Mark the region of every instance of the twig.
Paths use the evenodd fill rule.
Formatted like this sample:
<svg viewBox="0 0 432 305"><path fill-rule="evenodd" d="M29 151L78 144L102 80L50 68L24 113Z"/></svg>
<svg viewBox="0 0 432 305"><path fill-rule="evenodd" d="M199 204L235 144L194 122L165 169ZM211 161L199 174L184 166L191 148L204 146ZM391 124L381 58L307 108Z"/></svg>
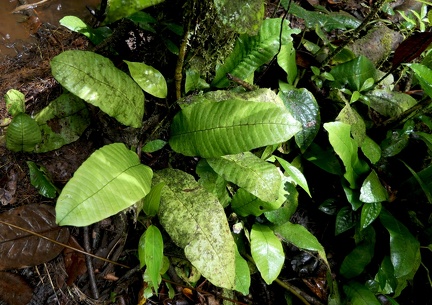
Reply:
<svg viewBox="0 0 432 305"><path fill-rule="evenodd" d="M369 22L381 8L385 2L387 0L377 0L369 13L363 21L352 33L350 38L346 40L334 50L331 53L321 64L321 68L325 66L338 54L350 43L355 39L360 32L360 31L364 29Z"/></svg>
<svg viewBox="0 0 432 305"><path fill-rule="evenodd" d="M179 53L174 77L175 78L176 100L180 99L182 95L181 92L181 87L183 76L183 70L184 62L185 58L190 35L191 35L190 26L190 20L189 22L183 38L179 49Z"/></svg>
<svg viewBox="0 0 432 305"><path fill-rule="evenodd" d="M89 276L91 292L92 292L92 297L95 299L99 299L99 294L96 283L93 265L89 256L86 256L86 261L87 271ZM91 250L89 238L89 231L88 226L87 226L83 228L83 232L84 248L87 252L90 252Z"/></svg>
<svg viewBox="0 0 432 305"><path fill-rule="evenodd" d="M42 4L43 4L48 1L51 1L49 0L44 0L34 3L21 5L15 8L11 13L17 13L24 10L34 9L35 8Z"/></svg>

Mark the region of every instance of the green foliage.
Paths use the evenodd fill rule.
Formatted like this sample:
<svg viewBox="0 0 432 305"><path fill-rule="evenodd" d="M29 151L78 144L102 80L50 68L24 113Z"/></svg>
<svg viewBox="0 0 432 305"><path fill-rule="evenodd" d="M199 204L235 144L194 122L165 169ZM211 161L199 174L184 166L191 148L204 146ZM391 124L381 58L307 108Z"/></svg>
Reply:
<svg viewBox="0 0 432 305"><path fill-rule="evenodd" d="M72 93L78 96L85 101L96 106L109 115L117 119L120 123L137 128L141 126L144 112L144 96L140 88L130 77L120 70L116 68L110 60L93 52L72 50L63 52L52 59L51 64L52 74L60 84Z"/></svg>
<svg viewBox="0 0 432 305"><path fill-rule="evenodd" d="M163 2L165 0L108 0L108 10L106 18L104 22L105 24L109 24L122 18L127 17L145 8L156 5Z"/></svg>
<svg viewBox="0 0 432 305"><path fill-rule="evenodd" d="M9 114L13 116L15 116L19 114L20 113L24 113L25 111L25 98L24 94L19 91L14 89L10 89L4 96L5 100L6 108Z"/></svg>
<svg viewBox="0 0 432 305"><path fill-rule="evenodd" d="M167 85L164 77L159 71L154 68L143 63L134 62L126 61L124 62L128 65L131 76L142 89L146 92L151 94L156 97L161 98L165 98L167 95Z"/></svg>
<svg viewBox="0 0 432 305"><path fill-rule="evenodd" d="M40 129L36 121L27 114L23 113L18 113L12 120L7 130L6 139L6 147L10 150L16 152L30 152L34 150L36 145L40 143L42 138Z"/></svg>
<svg viewBox="0 0 432 305"><path fill-rule="evenodd" d="M43 167L38 167L35 163L31 161L26 161L29 168L30 174L31 184L38 189L39 194L43 196L48 198L52 198L56 197L57 193L57 189L51 181L45 168Z"/></svg>
<svg viewBox="0 0 432 305"><path fill-rule="evenodd" d="M117 213L129 207L136 202L144 197L150 190L152 175L152 170L146 166L140 164L138 157L135 153L127 149L124 144L118 143L114 143L103 147L95 152L83 163L63 189L57 201L56 208L56 220L59 225L64 225L85 226L94 223Z"/></svg>

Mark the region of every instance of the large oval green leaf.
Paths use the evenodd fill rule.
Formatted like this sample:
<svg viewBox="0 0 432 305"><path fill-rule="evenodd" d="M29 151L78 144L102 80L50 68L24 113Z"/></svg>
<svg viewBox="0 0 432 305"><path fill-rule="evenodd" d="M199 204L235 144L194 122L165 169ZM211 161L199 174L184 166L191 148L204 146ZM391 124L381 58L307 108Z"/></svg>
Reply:
<svg viewBox="0 0 432 305"><path fill-rule="evenodd" d="M160 222L172 239L179 247L184 248L185 254L188 259L198 270L205 277L216 286L232 289L235 287L235 275L236 265L235 244L229 228L224 210L214 195L207 191L190 175L179 170L167 169L155 173L154 182L156 184L161 182L165 183L161 193L161 200L158 214Z"/></svg>
<svg viewBox="0 0 432 305"><path fill-rule="evenodd" d="M276 55L279 49L280 41L285 44L292 40L291 35L300 32L295 29L290 29L288 20L284 20L282 24L278 17L273 19L265 19L257 35L251 36L244 34L240 36L236 43L233 51L222 66L217 69L212 85L219 88L228 87L229 81L225 74L229 73L244 80L253 73L256 69L270 60ZM283 29L281 34L281 28Z"/></svg>
<svg viewBox="0 0 432 305"><path fill-rule="evenodd" d="M174 118L171 128L170 144L173 150L188 156L199 156L208 158L244 152L255 148L287 141L301 129L300 124L291 115L288 110L273 103L238 100L228 100L219 102L203 102L194 104L184 108Z"/></svg>
<svg viewBox="0 0 432 305"><path fill-rule="evenodd" d="M78 169L74 174L73 178L69 181L63 189L57 201L56 208L56 220L59 225L64 225L85 226L96 222L113 215L127 208L145 196L149 192L152 178L152 170L148 167L141 164L138 156L123 144L119 143L115 143L103 147L92 154Z"/></svg>
<svg viewBox="0 0 432 305"><path fill-rule="evenodd" d="M161 98L165 98L167 95L167 86L166 81L162 74L156 69L151 66L138 62L132 62L124 60L124 62L128 65L129 71L132 77L142 89L146 92L151 94L156 97Z"/></svg>
<svg viewBox="0 0 432 305"><path fill-rule="evenodd" d="M14 117L8 127L6 135L6 147L10 150L16 152L30 152L34 150L36 144L40 143L41 139L41 132L38 125L35 120L28 115L24 113L20 113Z"/></svg>
<svg viewBox="0 0 432 305"><path fill-rule="evenodd" d="M278 239L270 228L266 226L258 224L254 224L251 231L251 253L257 267L262 277L267 284L271 284L279 275L285 260L285 257L281 241Z"/></svg>
<svg viewBox="0 0 432 305"><path fill-rule="evenodd" d="M377 78L377 74L375 66L369 59L364 56L360 56L356 58L345 63L340 64L334 67L330 72L335 79L343 85L347 84L350 89L354 91L361 91L363 85L367 79L371 78L375 80Z"/></svg>
<svg viewBox="0 0 432 305"><path fill-rule="evenodd" d="M120 123L137 128L141 126L144 112L144 95L141 89L127 74L116 68L110 60L98 54L87 51L70 50L62 53L53 58L51 62L51 66L52 74L59 83L69 91L78 96L87 102L96 106L109 115L117 119Z"/></svg>
<svg viewBox="0 0 432 305"><path fill-rule="evenodd" d="M271 202L276 201L279 196L279 191L281 187L282 179L281 173L276 166L261 159L249 152L245 152L237 155L229 155L218 158L207 159L207 161L214 170L227 181L233 182L247 191L264 201Z"/></svg>

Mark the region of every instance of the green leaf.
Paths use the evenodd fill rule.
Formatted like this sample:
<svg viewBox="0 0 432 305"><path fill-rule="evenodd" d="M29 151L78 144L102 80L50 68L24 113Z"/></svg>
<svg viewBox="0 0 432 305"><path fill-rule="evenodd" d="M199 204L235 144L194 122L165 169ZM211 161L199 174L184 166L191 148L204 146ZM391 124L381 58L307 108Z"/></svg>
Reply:
<svg viewBox="0 0 432 305"><path fill-rule="evenodd" d="M389 213L385 210L383 210L380 215L381 222L388 231L390 235L390 253L392 263L395 271L394 273L396 278L401 278L412 273L416 271L419 265L420 246L419 242L402 223L397 220Z"/></svg>
<svg viewBox="0 0 432 305"><path fill-rule="evenodd" d="M159 210L161 195L162 190L165 185L164 183L158 183L152 187L149 193L144 197L143 202L143 206L142 208L145 214L149 216L156 216Z"/></svg>
<svg viewBox="0 0 432 305"><path fill-rule="evenodd" d="M333 150L329 149L325 150L315 143L312 142L308 149L304 154L304 156L307 160L311 162L320 168L332 174L338 175L342 175L342 170L339 161L335 155Z"/></svg>
<svg viewBox="0 0 432 305"><path fill-rule="evenodd" d="M219 17L224 25L227 25L231 29L240 34L256 35L264 18L265 9L263 0L249 0L246 6L243 0L214 0L214 4Z"/></svg>
<svg viewBox="0 0 432 305"><path fill-rule="evenodd" d="M402 162L407 168L411 173L418 183L422 189L427 198L429 203L432 203L432 197L431 190L415 171L410 167L403 161Z"/></svg>
<svg viewBox="0 0 432 305"><path fill-rule="evenodd" d="M145 250L144 257L145 255L146 273L147 271L157 296L158 287L161 281L161 277L160 272L162 266L163 260L163 249L164 245L161 233L157 227L152 225L147 228L145 235Z"/></svg>
<svg viewBox="0 0 432 305"><path fill-rule="evenodd" d="M64 225L85 226L96 222L118 213L132 205L136 202L144 197L150 190L152 175L152 170L148 167L141 164L137 155L133 152L127 149L125 145L120 143L116 143L107 145L96 151L81 165L70 180L63 189L57 201L56 208L56 220L59 225Z"/></svg>
<svg viewBox="0 0 432 305"><path fill-rule="evenodd" d="M361 161L358 157L358 147L356 143L350 136L350 125L340 122L331 122L324 124L324 128L328 131L329 135L329 139L332 146L342 161L345 167L346 172L345 172L344 176L349 183L351 188L356 188L356 182L359 176L369 169L368 168L367 164Z"/></svg>
<svg viewBox="0 0 432 305"><path fill-rule="evenodd" d="M163 75L156 69L151 66L147 65L143 63L136 62L132 62L124 60L124 62L128 65L129 71L132 77L144 91L156 97L161 98L165 98L167 95L167 86L166 81Z"/></svg>
<svg viewBox="0 0 432 305"><path fill-rule="evenodd" d="M159 139L156 139L145 144L142 148L142 152L148 153L152 153L161 149L165 146L167 142L163 140Z"/></svg>
<svg viewBox="0 0 432 305"><path fill-rule="evenodd" d="M46 169L43 167L38 168L38 167L35 163L31 161L26 161L30 171L30 177L31 183L38 191L42 196L49 198L54 198L57 194L57 189L51 181L52 180L48 177Z"/></svg>
<svg viewBox="0 0 432 305"><path fill-rule="evenodd" d="M349 207L345 207L341 208L336 217L335 231L335 235L338 235L352 228L356 225L357 220L354 213L353 212Z"/></svg>
<svg viewBox="0 0 432 305"><path fill-rule="evenodd" d="M45 152L57 149L65 145L73 142L77 140L90 124L90 119L86 104L78 97L70 93L64 93L39 112L35 117L35 119L39 126L42 133L42 141L36 148L36 153Z"/></svg>
<svg viewBox="0 0 432 305"><path fill-rule="evenodd" d="M249 266L247 262L240 254L237 248L235 250L236 257L235 255L235 285L234 290L241 292L244 296L249 294L249 289L251 282L251 278L250 273Z"/></svg>
<svg viewBox="0 0 432 305"><path fill-rule="evenodd" d="M277 54L281 40L282 46L292 40L291 35L301 32L296 29L290 29L288 20L282 21L278 18L264 20L257 35L253 36L249 36L245 34L241 35L236 42L233 51L225 61L216 71L216 75L211 85L218 88L223 88L229 86L229 81L226 76L227 73L244 80L250 76L255 70L273 58ZM283 29L281 34L281 28Z"/></svg>
<svg viewBox="0 0 432 305"><path fill-rule="evenodd" d="M397 280L394 275L394 268L391 261L389 256L385 256L376 275L375 276L374 281L378 284L378 288L376 292L377 292L385 294L389 294L394 293L395 290L397 286Z"/></svg>
<svg viewBox="0 0 432 305"><path fill-rule="evenodd" d="M269 227L255 223L252 228L250 237L251 239L251 253L257 267L262 277L269 286L279 275L285 260L285 257L282 245L280 241Z"/></svg>
<svg viewBox="0 0 432 305"><path fill-rule="evenodd" d="M41 142L41 132L38 125L35 120L28 115L24 113L18 113L12 120L7 129L6 136L6 147L10 150L16 152L29 152L33 151L36 145Z"/></svg>
<svg viewBox="0 0 432 305"><path fill-rule="evenodd" d="M366 125L363 119L351 106L352 105L347 104L340 112L337 117L336 120L347 124L351 126L351 134L358 146L361 146L366 136Z"/></svg>
<svg viewBox="0 0 432 305"><path fill-rule="evenodd" d="M276 225L280 225L285 223L289 221L291 217L295 212L298 206L298 192L293 183L284 183L284 191L286 192L285 197L285 203L281 207L276 210L265 212L265 217L271 222Z"/></svg>
<svg viewBox="0 0 432 305"><path fill-rule="evenodd" d="M371 61L364 56L360 56L343 64L340 64L333 68L330 73L340 83L344 85L347 84L351 90L360 91L364 83L370 78L375 79L377 78L376 74L377 74L375 66Z"/></svg>
<svg viewBox="0 0 432 305"><path fill-rule="evenodd" d="M382 206L381 202L374 202L372 203L365 203L362 208L361 214L360 225L362 229L366 228L367 227L378 217L381 211L382 207Z"/></svg>
<svg viewBox="0 0 432 305"><path fill-rule="evenodd" d="M217 198L198 184L192 176L179 170L167 169L155 173L155 183L165 182L166 186L162 189L160 209L158 214L160 222L172 239L179 247L184 248L185 254L189 260L210 282L219 287L231 289L235 288L235 244L229 228L225 213Z"/></svg>
<svg viewBox="0 0 432 305"><path fill-rule="evenodd" d="M264 201L268 202L272 202L277 200L279 196L279 192L282 182L282 175L276 166L261 159L249 152L239 154L224 156L217 158L207 159L207 161L214 171L224 178L224 180L232 182L243 188L250 193Z"/></svg>
<svg viewBox="0 0 432 305"><path fill-rule="evenodd" d="M302 130L295 135L295 141L303 153L313 141L318 132L321 125L321 120L319 107L312 93L306 89L302 88L300 89L293 89L288 91L284 90L279 92L278 96L282 99L285 105L290 111L293 114L294 118L300 122L302 126Z"/></svg>
<svg viewBox="0 0 432 305"><path fill-rule="evenodd" d="M104 24L109 24L122 18L130 16L132 14L148 7L156 5L163 2L165 0L108 0L108 9L106 19L104 20Z"/></svg>
<svg viewBox="0 0 432 305"><path fill-rule="evenodd" d="M198 163L196 167L196 172L200 178L198 182L208 191L214 194L218 199L221 204L224 208L228 206L231 200L230 196L227 189L227 182L219 175L214 171L205 159L201 159Z"/></svg>
<svg viewBox="0 0 432 305"><path fill-rule="evenodd" d="M432 69L429 68L423 65L414 63L415 64L410 64L408 65L414 72L422 88L429 97L432 97Z"/></svg>
<svg viewBox="0 0 432 305"><path fill-rule="evenodd" d="M287 175L298 185L303 188L310 197L312 197L310 192L309 189L306 179L301 171L297 168L285 160L281 158L276 156L276 158L281 165L284 169L285 171L285 175Z"/></svg>
<svg viewBox="0 0 432 305"><path fill-rule="evenodd" d="M378 176L374 170L372 170L363 183L360 192L360 200L363 202L370 203L386 201L388 199L388 195L386 189L382 185L378 177Z"/></svg>
<svg viewBox="0 0 432 305"><path fill-rule="evenodd" d="M379 305L381 304L370 290L363 285L357 282L353 281L352 281L342 287L344 291L348 297L350 304L355 305Z"/></svg>
<svg viewBox="0 0 432 305"><path fill-rule="evenodd" d="M187 156L199 156L207 158L216 157L248 151L255 148L287 141L300 129L299 124L286 109L269 102L251 102L240 100L228 100L219 102L203 102L194 104L182 109L174 118L171 127L171 137L169 142L173 150Z"/></svg>
<svg viewBox="0 0 432 305"><path fill-rule="evenodd" d="M387 117L395 117L417 104L417 102L414 98L409 95L404 93L387 90L381 90L377 89L372 91L365 94L365 103L380 114Z"/></svg>
<svg viewBox="0 0 432 305"><path fill-rule="evenodd" d="M290 222L285 223L275 227L274 231L276 235L281 237L285 241L291 243L297 247L305 250L312 251L316 251L324 262L328 265L328 264L324 248L313 234L309 232L306 228L298 224L294 224Z"/></svg>
<svg viewBox="0 0 432 305"><path fill-rule="evenodd" d="M82 99L96 106L109 115L117 119L120 123L137 128L141 126L144 112L144 96L141 89L127 74L116 68L110 60L102 56L92 52L87 51L69 50L58 55L51 60L51 66L52 74L59 83L69 91L78 96Z"/></svg>
<svg viewBox="0 0 432 305"><path fill-rule="evenodd" d="M379 145L369 137L366 135L361 145L361 149L363 153L369 160L372 164L376 163L380 160L381 156L381 149Z"/></svg>
<svg viewBox="0 0 432 305"><path fill-rule="evenodd" d="M196 90L201 90L210 88L210 86L205 80L201 78L199 73L196 71L192 69L188 69L186 70L185 89L185 93Z"/></svg>
<svg viewBox="0 0 432 305"><path fill-rule="evenodd" d="M291 41L286 44L281 46L280 51L277 56L277 60L278 64L287 74L287 80L290 85L293 85L297 77L297 73L296 54L294 46L292 41Z"/></svg>
<svg viewBox="0 0 432 305"><path fill-rule="evenodd" d="M87 37L92 43L96 45L100 43L109 36L113 32L109 28L105 27L93 28L89 26L83 21L79 18L75 16L65 16L58 22L63 26L74 32L80 33Z"/></svg>
<svg viewBox="0 0 432 305"><path fill-rule="evenodd" d="M365 268L371 261L374 255L376 237L375 239L375 231L371 226L359 233L355 234L360 236L360 240L356 239L356 246L344 259L341 265L340 269L340 273L346 278L350 279L355 277L359 275L363 272Z"/></svg>
<svg viewBox="0 0 432 305"><path fill-rule="evenodd" d="M9 89L11 90L8 90L4 97L7 111L11 116L15 116L19 114L20 113L24 113L25 111L25 95L19 91L14 89Z"/></svg>

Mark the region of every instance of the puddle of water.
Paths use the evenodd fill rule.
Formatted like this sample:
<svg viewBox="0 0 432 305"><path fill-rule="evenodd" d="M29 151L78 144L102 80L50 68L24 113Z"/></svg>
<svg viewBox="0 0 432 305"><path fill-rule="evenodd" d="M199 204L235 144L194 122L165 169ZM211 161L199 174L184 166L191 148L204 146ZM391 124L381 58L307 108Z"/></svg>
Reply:
<svg viewBox="0 0 432 305"><path fill-rule="evenodd" d="M100 0L49 0L32 10L30 10L34 16L29 17L22 13L12 13L13 10L20 5L18 0L0 0L0 58L6 55L14 56L27 44L32 42L32 35L37 29L40 24L46 22L55 25L59 25L59 20L63 17L69 15L77 16L85 20L90 20L91 16L85 5L95 8L99 5ZM40 0L27 1L28 4L40 2Z"/></svg>

